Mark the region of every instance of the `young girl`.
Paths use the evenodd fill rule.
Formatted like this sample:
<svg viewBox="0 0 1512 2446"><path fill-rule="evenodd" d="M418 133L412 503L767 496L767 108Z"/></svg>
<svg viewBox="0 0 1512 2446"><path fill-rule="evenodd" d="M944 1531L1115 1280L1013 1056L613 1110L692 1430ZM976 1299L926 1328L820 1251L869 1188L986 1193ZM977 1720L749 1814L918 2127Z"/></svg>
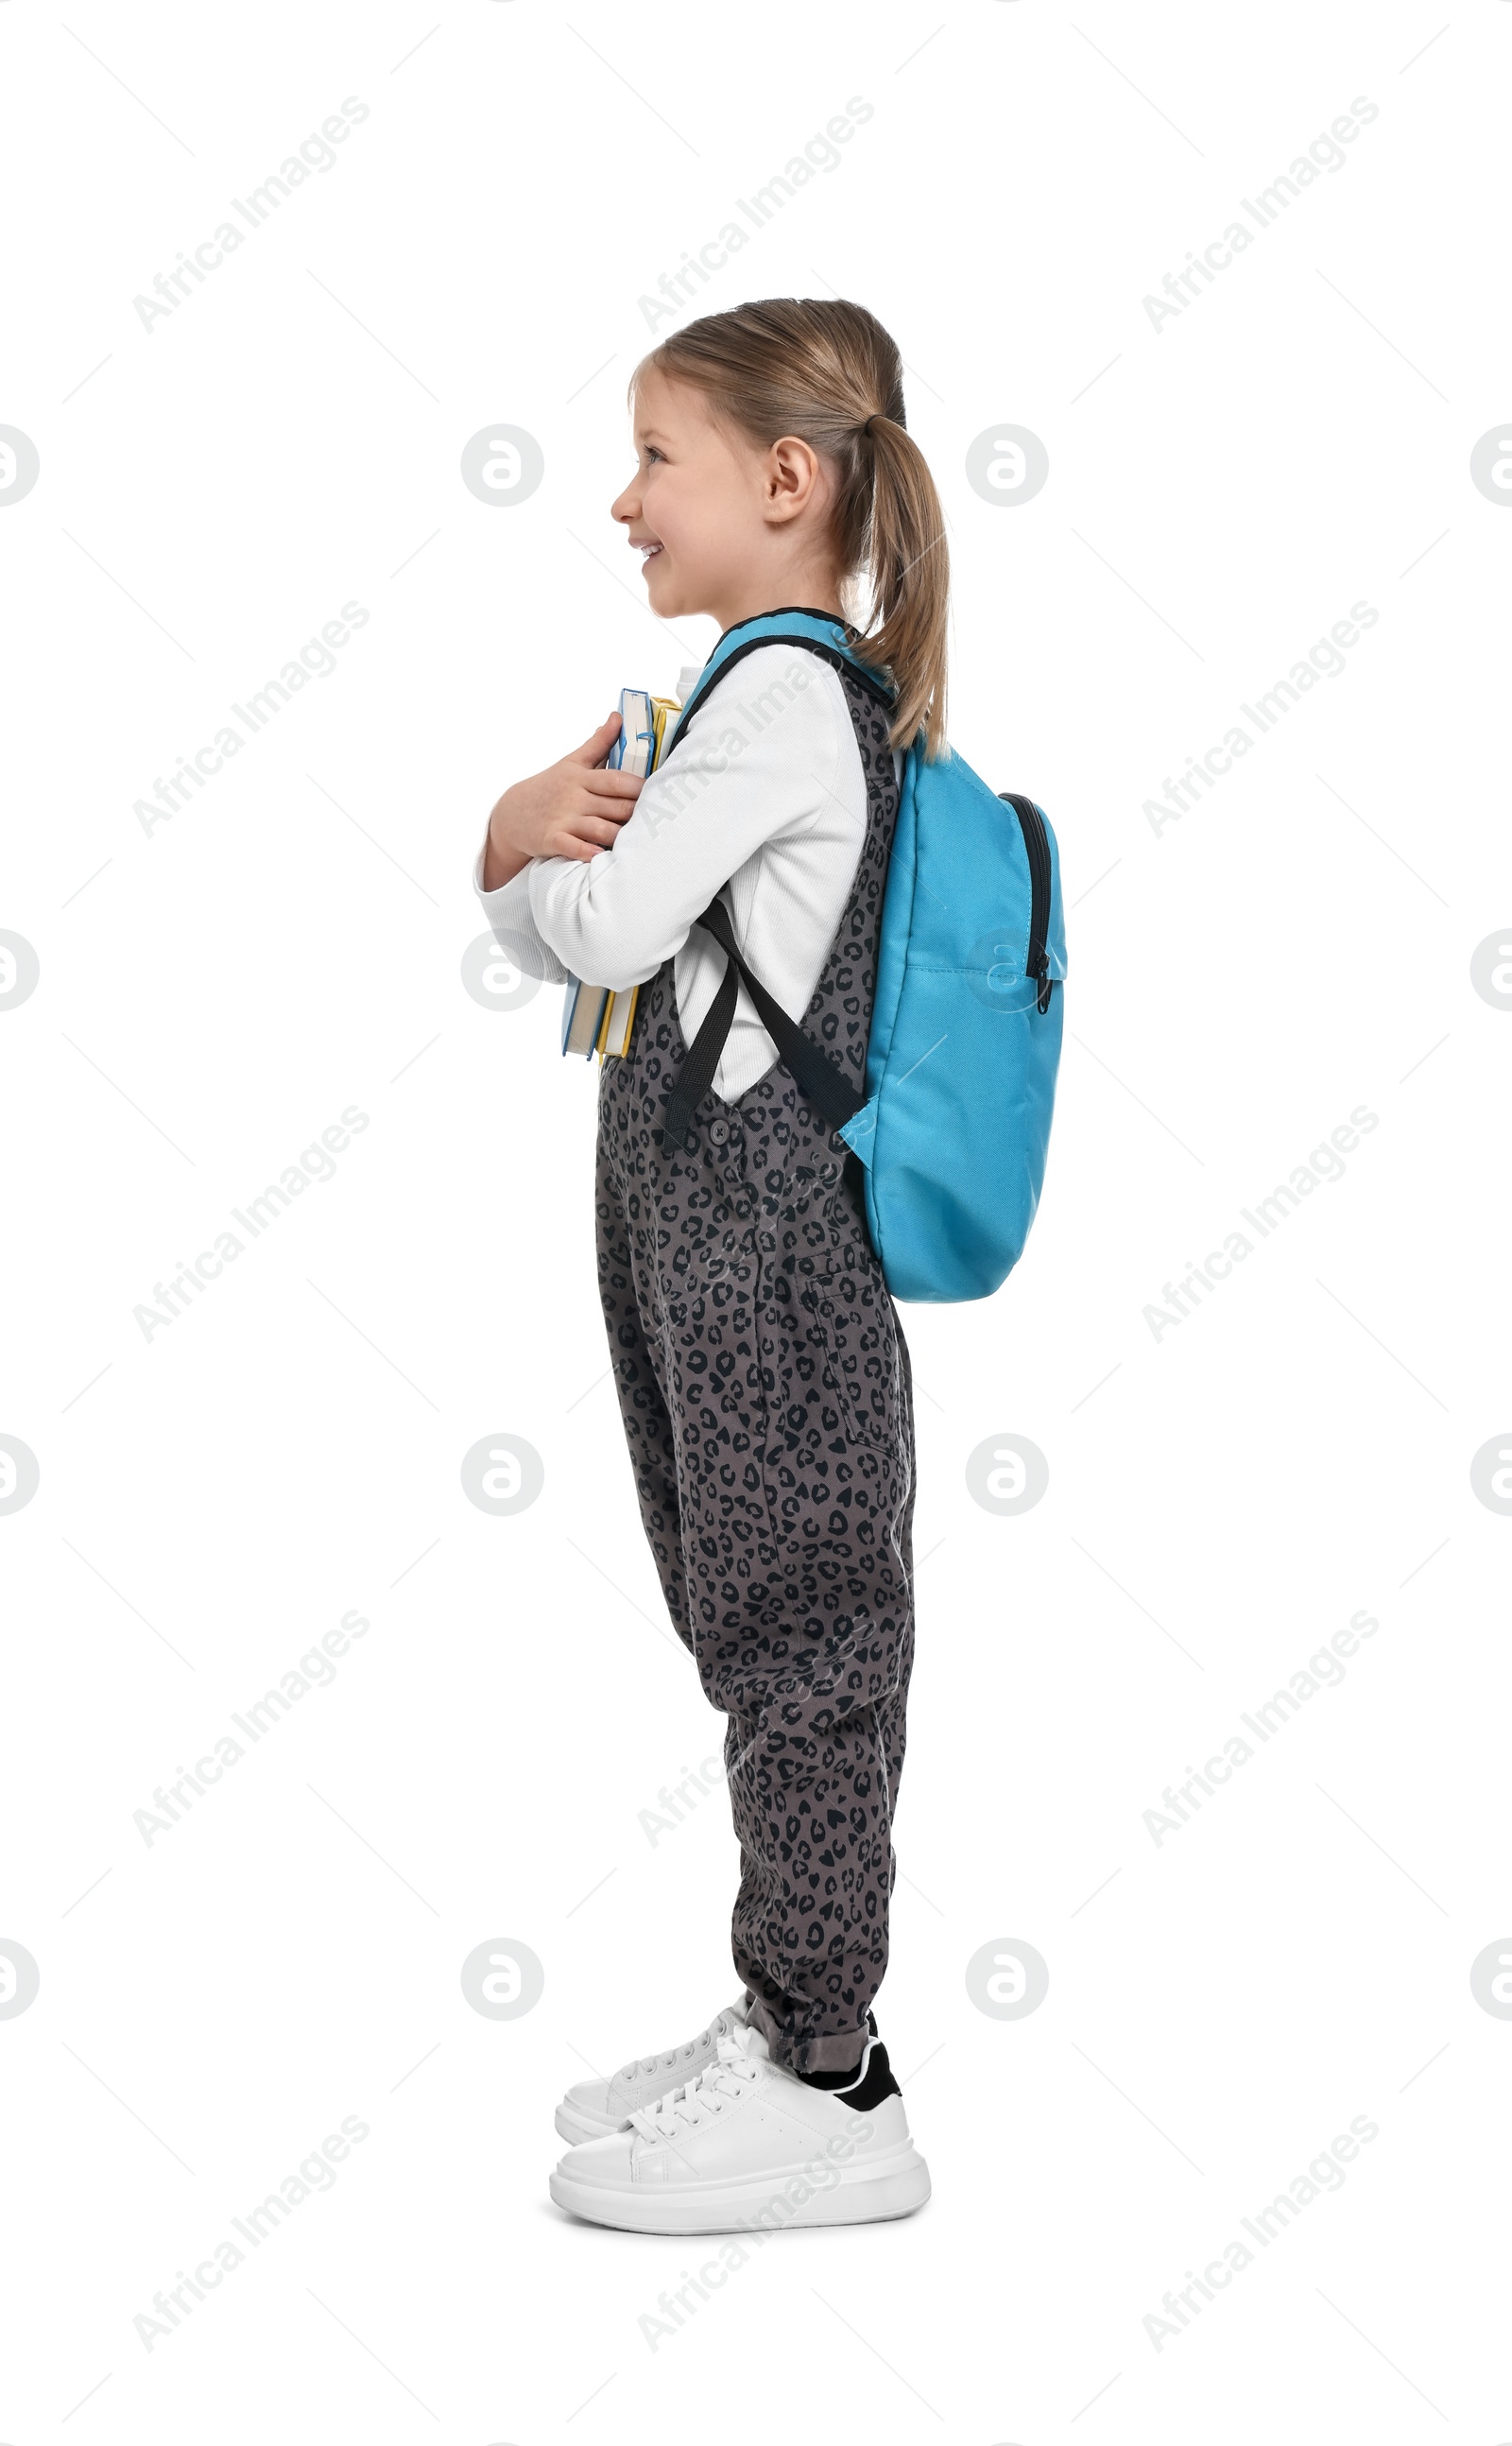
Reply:
<svg viewBox="0 0 1512 2446"><path fill-rule="evenodd" d="M645 783L605 766L617 715L561 762L506 791L493 810L475 881L491 923L532 972L640 990L628 1051L602 1067L597 1189L600 1289L643 1518L672 1618L727 1729L725 1761L742 1862L732 1944L744 1992L694 2041L569 2091L555 2120L571 2147L551 2182L553 2198L583 2217L639 2231L718 2232L754 2222L854 2223L909 2213L930 2192L871 2008L886 1969L895 1808L912 1647L913 1426L908 1352L867 1231L855 1158L800 1091L703 913L777 1004L863 1090L880 921L905 747L943 744L947 564L941 507L924 458L905 429L899 352L875 317L853 304L775 299L696 321L651 351L631 383L639 468L611 511L642 559L651 610L663 619L709 612L724 634L794 606L833 620L871 672L754 630ZM846 601L871 613L866 635L846 625Z"/></svg>

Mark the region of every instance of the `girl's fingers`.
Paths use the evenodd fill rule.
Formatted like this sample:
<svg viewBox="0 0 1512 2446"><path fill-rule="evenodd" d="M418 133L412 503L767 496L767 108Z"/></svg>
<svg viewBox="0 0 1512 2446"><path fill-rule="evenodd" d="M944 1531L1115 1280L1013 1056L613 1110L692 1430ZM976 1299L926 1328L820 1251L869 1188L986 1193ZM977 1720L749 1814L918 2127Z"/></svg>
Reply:
<svg viewBox="0 0 1512 2446"><path fill-rule="evenodd" d="M603 768L593 770L585 777L588 789L596 798L618 800L635 800L644 786L644 778L625 773L617 769Z"/></svg>
<svg viewBox="0 0 1512 2446"><path fill-rule="evenodd" d="M548 847L546 855L590 858L602 850L612 846L618 836L618 826L612 821L584 815L573 817L562 829L557 843Z"/></svg>

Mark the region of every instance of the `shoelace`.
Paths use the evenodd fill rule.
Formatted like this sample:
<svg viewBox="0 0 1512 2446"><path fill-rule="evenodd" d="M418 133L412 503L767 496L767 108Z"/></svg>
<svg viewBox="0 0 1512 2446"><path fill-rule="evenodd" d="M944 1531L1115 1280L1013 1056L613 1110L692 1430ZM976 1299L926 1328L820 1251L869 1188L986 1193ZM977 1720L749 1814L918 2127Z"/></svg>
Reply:
<svg viewBox="0 0 1512 2446"><path fill-rule="evenodd" d="M662 2137L675 2138L681 2122L695 2127L708 2112L718 2112L760 2077L761 2060L748 2054L744 2031L728 2031L719 2038L718 2058L690 2080L632 2118L648 2137L653 2131Z"/></svg>
<svg viewBox="0 0 1512 2446"><path fill-rule="evenodd" d="M659 2057L632 2060L622 2069L618 2079L630 2079L639 2073L649 2074L674 2067L680 2060L689 2058L699 2047L705 2046L715 2041L722 2041L733 2026L727 2012L722 2012L712 2024L694 2040Z"/></svg>

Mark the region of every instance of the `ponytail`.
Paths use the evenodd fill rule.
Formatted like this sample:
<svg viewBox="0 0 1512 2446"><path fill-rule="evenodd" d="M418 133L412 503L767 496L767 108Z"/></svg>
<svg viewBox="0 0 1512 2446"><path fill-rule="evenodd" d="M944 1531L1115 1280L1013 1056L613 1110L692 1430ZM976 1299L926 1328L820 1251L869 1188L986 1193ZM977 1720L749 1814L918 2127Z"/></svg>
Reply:
<svg viewBox="0 0 1512 2446"><path fill-rule="evenodd" d="M867 310L846 301L775 299L700 318L662 342L642 364L704 392L714 410L762 448L791 434L825 456L835 469L834 546L857 612L857 656L887 675L895 693L890 743L906 748L922 731L927 758L940 756L945 745L948 554L942 507L926 461L905 427L901 359L893 339Z"/></svg>
<svg viewBox="0 0 1512 2446"><path fill-rule="evenodd" d="M897 699L890 743L906 746L923 727L927 758L937 758L945 743L946 648L949 570L942 507L925 460L901 422L885 413L872 419L864 445L872 453L872 482L866 554L872 625L857 646L861 656L890 672Z"/></svg>

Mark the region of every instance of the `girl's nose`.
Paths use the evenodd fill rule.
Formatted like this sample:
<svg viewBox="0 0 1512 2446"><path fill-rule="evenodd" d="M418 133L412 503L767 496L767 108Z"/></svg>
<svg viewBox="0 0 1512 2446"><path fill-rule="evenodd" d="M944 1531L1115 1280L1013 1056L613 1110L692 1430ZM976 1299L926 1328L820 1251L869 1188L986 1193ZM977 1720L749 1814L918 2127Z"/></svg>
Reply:
<svg viewBox="0 0 1512 2446"><path fill-rule="evenodd" d="M626 487L611 505L610 517L618 522L631 523L638 513L638 492L633 484Z"/></svg>

